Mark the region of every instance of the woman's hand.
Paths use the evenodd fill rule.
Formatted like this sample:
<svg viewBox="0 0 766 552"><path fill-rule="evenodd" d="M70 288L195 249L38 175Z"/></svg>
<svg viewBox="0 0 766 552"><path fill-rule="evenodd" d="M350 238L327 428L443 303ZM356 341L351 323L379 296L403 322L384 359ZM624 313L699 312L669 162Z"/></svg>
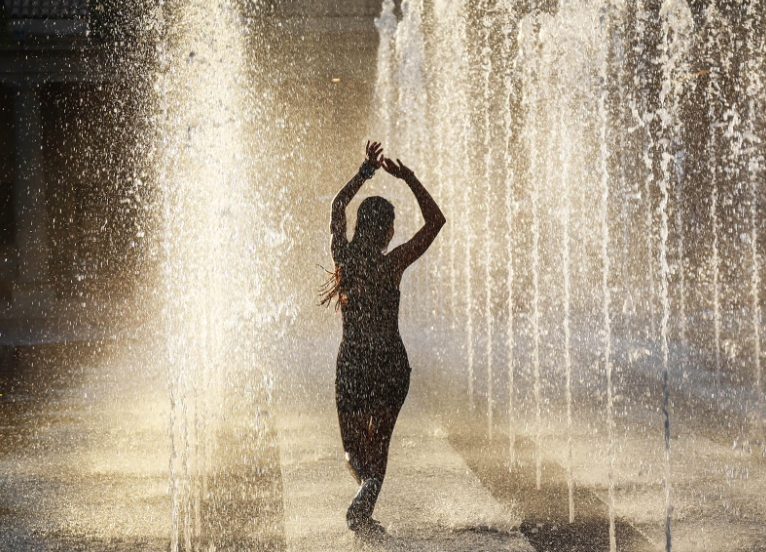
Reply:
<svg viewBox="0 0 766 552"><path fill-rule="evenodd" d="M382 163L384 170L393 176L400 179L406 180L409 178L414 176L414 172L403 164L398 158L395 162L389 158L385 158Z"/></svg>
<svg viewBox="0 0 766 552"><path fill-rule="evenodd" d="M368 141L365 148L366 152L366 161L375 169L379 168L383 165L384 159L382 153L383 149L381 144L378 142L372 142Z"/></svg>

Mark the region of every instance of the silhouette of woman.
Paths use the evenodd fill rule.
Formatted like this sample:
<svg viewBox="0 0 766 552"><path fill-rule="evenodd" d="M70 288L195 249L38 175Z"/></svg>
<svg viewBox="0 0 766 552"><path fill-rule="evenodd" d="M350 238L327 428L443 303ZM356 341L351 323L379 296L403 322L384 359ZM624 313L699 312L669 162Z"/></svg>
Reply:
<svg viewBox="0 0 766 552"><path fill-rule="evenodd" d="M403 272L427 250L446 221L440 209L413 172L399 161L383 158L381 144L367 142L366 158L359 171L333 199L330 232L335 271L323 294L322 304L327 305L335 298L343 316L343 335L337 359L336 382L336 400L342 440L348 467L360 487L347 512L346 519L349 529L366 534L383 533L383 528L371 516L386 473L389 446L395 423L409 389L410 365L398 330L399 288ZM353 239L349 242L346 236L346 207L362 186L381 165L389 174L404 181L414 194L426 223L410 240L387 253L385 251L394 234L394 206L382 197L368 197L360 203Z"/></svg>

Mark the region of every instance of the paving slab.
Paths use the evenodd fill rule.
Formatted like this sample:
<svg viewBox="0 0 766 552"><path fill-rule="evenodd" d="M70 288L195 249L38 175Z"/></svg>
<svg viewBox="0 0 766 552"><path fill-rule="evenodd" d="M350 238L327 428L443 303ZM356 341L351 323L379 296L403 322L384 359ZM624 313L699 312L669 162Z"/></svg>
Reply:
<svg viewBox="0 0 766 552"><path fill-rule="evenodd" d="M534 551L527 541L517 530L521 517L513 504L502 505L487 491L447 440L447 433L424 412L416 402L408 400L397 424L391 446L387 476L374 514L387 530L388 536L376 543L359 540L345 527L345 511L358 488L345 466L336 413L330 408L295 406L300 401L292 401L288 409L284 403L277 413L284 500L285 530L290 552L304 552L344 550L451 552L483 551L487 552Z"/></svg>

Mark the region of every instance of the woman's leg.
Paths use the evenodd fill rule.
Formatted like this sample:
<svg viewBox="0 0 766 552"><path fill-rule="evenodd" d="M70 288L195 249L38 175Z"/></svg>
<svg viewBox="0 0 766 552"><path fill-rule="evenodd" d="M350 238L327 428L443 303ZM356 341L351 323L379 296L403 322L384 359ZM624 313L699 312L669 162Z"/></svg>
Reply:
<svg viewBox="0 0 766 552"><path fill-rule="evenodd" d="M373 441L373 420L377 417L371 412L350 413L339 411L339 419L343 444L348 468L360 487L347 511L346 520L348 527L354 531L365 530L370 526L370 518L381 487L380 481L374 477L371 467L371 456Z"/></svg>
<svg viewBox="0 0 766 552"><path fill-rule="evenodd" d="M399 408L389 408L366 413L357 420L365 425L362 432L364 444L361 448L363 456L363 462L366 467L361 486L347 512L347 523L349 528L356 531L365 528L380 528L371 518L386 472L389 447L394 426L399 412Z"/></svg>
<svg viewBox="0 0 766 552"><path fill-rule="evenodd" d="M345 412L339 411L338 416L345 457L348 467L357 484L361 484L372 476L369 459L368 430L371 413L367 412L362 413L356 412Z"/></svg>
<svg viewBox="0 0 766 552"><path fill-rule="evenodd" d="M400 408L396 407L379 410L373 413L369 427L369 462L371 477L374 477L382 483L385 477L387 466L389 448L395 424L397 420Z"/></svg>

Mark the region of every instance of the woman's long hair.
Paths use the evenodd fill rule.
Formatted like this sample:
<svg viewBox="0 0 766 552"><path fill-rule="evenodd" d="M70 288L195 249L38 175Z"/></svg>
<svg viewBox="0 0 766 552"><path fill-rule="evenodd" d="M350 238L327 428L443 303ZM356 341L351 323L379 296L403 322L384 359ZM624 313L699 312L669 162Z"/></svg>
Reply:
<svg viewBox="0 0 766 552"><path fill-rule="evenodd" d="M372 262L388 244L391 226L394 220L394 206L384 198L377 196L372 196L363 200L358 209L354 235L342 258L335 260L336 269L320 291L322 305L329 306L334 298L338 298L336 309L340 307L340 302L343 293L352 287L359 278L364 279L372 267Z"/></svg>

